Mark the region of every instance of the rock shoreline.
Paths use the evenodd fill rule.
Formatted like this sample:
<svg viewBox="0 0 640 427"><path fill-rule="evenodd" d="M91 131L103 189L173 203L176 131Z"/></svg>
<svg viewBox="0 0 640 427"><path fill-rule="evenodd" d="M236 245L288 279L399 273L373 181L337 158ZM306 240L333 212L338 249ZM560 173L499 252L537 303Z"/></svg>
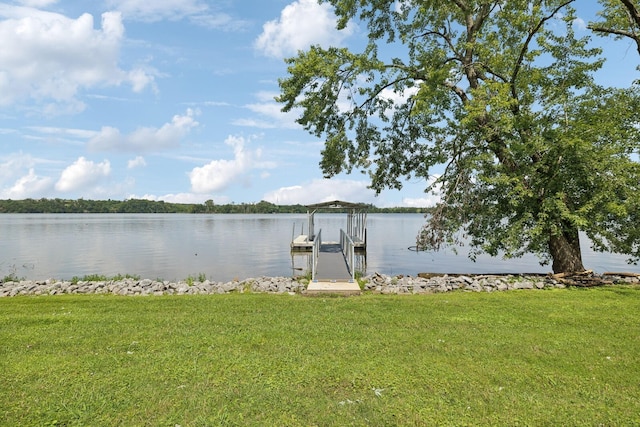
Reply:
<svg viewBox="0 0 640 427"><path fill-rule="evenodd" d="M308 280L303 278L285 277L260 277L227 282L203 281L179 281L175 282L144 279L140 280L128 278L122 280L98 281L79 281L75 282L50 279L44 280L28 280L0 282L0 297L76 294L107 294L127 296L198 295L223 294L228 293L248 293L305 294ZM487 292L530 289L537 290L567 287L564 282L549 275L520 275L516 274L498 275L445 275L392 276L374 273L360 279L362 289L373 293L388 294L424 294L457 291ZM606 283L640 283L639 277L626 277L613 275L599 277Z"/></svg>

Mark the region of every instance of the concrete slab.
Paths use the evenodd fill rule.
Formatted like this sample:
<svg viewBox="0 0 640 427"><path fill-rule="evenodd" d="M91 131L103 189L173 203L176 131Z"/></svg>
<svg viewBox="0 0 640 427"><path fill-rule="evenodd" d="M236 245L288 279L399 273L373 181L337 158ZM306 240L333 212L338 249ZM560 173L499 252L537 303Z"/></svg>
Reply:
<svg viewBox="0 0 640 427"><path fill-rule="evenodd" d="M311 281L307 287L307 294L329 294L352 295L360 295L361 290L357 282L333 281Z"/></svg>

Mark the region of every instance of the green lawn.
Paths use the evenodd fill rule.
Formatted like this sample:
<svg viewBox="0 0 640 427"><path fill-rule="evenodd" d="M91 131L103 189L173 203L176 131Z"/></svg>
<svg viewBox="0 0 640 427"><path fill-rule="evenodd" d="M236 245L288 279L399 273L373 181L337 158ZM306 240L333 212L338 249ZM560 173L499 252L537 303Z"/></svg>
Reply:
<svg viewBox="0 0 640 427"><path fill-rule="evenodd" d="M640 287L609 287L605 288L489 293L453 293L413 296L366 295L347 298L331 298L258 294L158 297L74 296L4 298L0 300L0 425L182 426L229 425L429 425L640 425Z"/></svg>

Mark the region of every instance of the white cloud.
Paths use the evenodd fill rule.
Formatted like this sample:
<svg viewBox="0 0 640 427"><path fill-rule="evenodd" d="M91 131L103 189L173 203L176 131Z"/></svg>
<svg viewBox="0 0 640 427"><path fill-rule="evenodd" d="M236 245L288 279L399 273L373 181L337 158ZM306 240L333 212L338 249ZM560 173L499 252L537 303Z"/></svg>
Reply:
<svg viewBox="0 0 640 427"><path fill-rule="evenodd" d="M16 178L23 174L25 170L32 168L35 162L31 155L22 153L14 153L1 158L0 169L0 184L3 184Z"/></svg>
<svg viewBox="0 0 640 427"><path fill-rule="evenodd" d="M180 193L176 194L169 194L163 195L158 197L158 200L162 200L169 203L202 203L206 200L211 198L209 197L203 197L203 195L190 193Z"/></svg>
<svg viewBox="0 0 640 427"><path fill-rule="evenodd" d="M142 68L138 68L132 70L128 72L128 80L130 83L134 92L138 93L142 92L145 88L149 87L153 88L154 92L157 92L157 88L155 84L155 76L158 74L153 70L146 70Z"/></svg>
<svg viewBox="0 0 640 427"><path fill-rule="evenodd" d="M411 8L411 4L406 0L398 0L394 1L394 11L400 13L402 13L405 9L406 7Z"/></svg>
<svg viewBox="0 0 640 427"><path fill-rule="evenodd" d="M285 7L281 12L280 19L269 21L263 25L263 33L255 40L254 47L267 56L278 58L294 55L298 50L306 50L312 45L317 44L323 46L339 46L344 39L352 34L354 28L350 26L340 32L336 28L336 18L329 3L318 4L317 0L297 0Z"/></svg>
<svg viewBox="0 0 640 427"><path fill-rule="evenodd" d="M7 199L22 199L32 197L43 197L49 194L53 188L53 178L38 176L34 170L37 165L54 163L50 160L46 159L36 158L28 154L19 152L0 157L0 198Z"/></svg>
<svg viewBox="0 0 640 427"><path fill-rule="evenodd" d="M273 99L279 94L271 92L262 91L255 94L258 102L245 105L243 107L263 117L259 119L251 118L244 118L236 119L231 123L237 126L252 127L267 129L280 128L289 129L300 129L300 125L297 124L295 120L299 117L301 111L293 110L295 111L281 112L282 106Z"/></svg>
<svg viewBox="0 0 640 427"><path fill-rule="evenodd" d="M0 72L0 105L10 105L18 101L30 99L43 104L48 113L77 112L84 108L84 104L76 98L82 89L110 85L118 85L129 82L137 92L154 83L154 75L147 70L135 69L127 71L118 68L120 50L125 31L120 13L106 12L102 14L100 29L94 29L94 18L86 13L74 20L58 13L47 12L32 8L0 4Z"/></svg>
<svg viewBox="0 0 640 427"><path fill-rule="evenodd" d="M415 96L419 91L419 86L413 86L415 87L406 88L403 92L399 93L391 89L384 89L381 91L379 96L380 98L392 101L395 105L401 104L405 104L409 98Z"/></svg>
<svg viewBox="0 0 640 427"><path fill-rule="evenodd" d="M288 112L281 112L282 105L278 104L274 101L270 101L272 102L249 104L245 107L254 112L269 118L271 123L273 123L274 127L294 129L298 129L301 127L295 121L298 117L299 113L298 111Z"/></svg>
<svg viewBox="0 0 640 427"><path fill-rule="evenodd" d="M56 191L67 192L85 189L93 186L98 183L104 178L108 177L111 172L110 162L107 159L100 163L95 163L84 158L80 157L71 165L64 169L58 181L55 186Z"/></svg>
<svg viewBox="0 0 640 427"><path fill-rule="evenodd" d="M281 120L281 116L282 117L287 115L281 111L282 106L273 102L269 103L263 103L247 104L246 107L247 108L254 112Z"/></svg>
<svg viewBox="0 0 640 427"><path fill-rule="evenodd" d="M238 31L246 28L250 25L247 21L236 19L225 13L207 13L203 14L197 15L190 17L190 21L197 25L210 29L214 29L226 31Z"/></svg>
<svg viewBox="0 0 640 427"><path fill-rule="evenodd" d="M243 118L237 119L232 121L231 123L236 126L255 128L264 129L275 129L277 126L271 121L261 120L250 118Z"/></svg>
<svg viewBox="0 0 640 427"><path fill-rule="evenodd" d="M419 208L428 207L432 207L441 199L437 196L428 196L430 197L416 198L402 198L402 206L413 207L421 207Z"/></svg>
<svg viewBox="0 0 640 427"><path fill-rule="evenodd" d="M145 159L141 156L137 156L137 157L128 161L127 167L128 169L132 169L140 167L145 167L146 163Z"/></svg>
<svg viewBox="0 0 640 427"><path fill-rule="evenodd" d="M368 183L363 181L339 179L318 179L299 185L284 187L268 193L264 195L263 200L282 205L297 204L305 205L310 204L336 200L342 200L366 203L373 203L375 198L375 192L367 188Z"/></svg>
<svg viewBox="0 0 640 427"><path fill-rule="evenodd" d="M233 105L227 102L217 101L205 101L203 102L188 102L184 104L192 106L213 107L228 107Z"/></svg>
<svg viewBox="0 0 640 427"><path fill-rule="evenodd" d="M283 187L265 194L263 200L282 205L295 204L305 205L336 200L342 200L361 203L371 203L377 206L388 207L395 207L399 206L420 208L434 206L439 200L439 194L413 198L405 197L398 201L397 196L403 193L390 190L376 196L374 191L368 188L369 182L355 180L335 179L318 179L298 185Z"/></svg>
<svg viewBox="0 0 640 427"><path fill-rule="evenodd" d="M587 28L587 24L584 19L583 19L579 17L575 19L574 19L573 23L574 27L580 30L586 30Z"/></svg>
<svg viewBox="0 0 640 427"><path fill-rule="evenodd" d="M17 3L19 3L25 6L37 8L43 8L57 3L59 1L57 0L21 0Z"/></svg>
<svg viewBox="0 0 640 427"><path fill-rule="evenodd" d="M205 2L198 0L155 0L151 1L147 0L110 0L106 2L109 7L122 12L126 19L132 19L150 22L160 21L165 19L172 20L179 20L187 16L201 13L207 10L208 8Z"/></svg>
<svg viewBox="0 0 640 427"><path fill-rule="evenodd" d="M175 115L170 122L166 123L159 128L151 127L143 127L139 128L127 135L121 134L120 130L116 128L108 126L103 127L99 133L89 140L88 145L90 149L99 150L134 151L133 152L162 150L179 146L181 141L191 130L200 124L194 118L199 112L188 108L184 115Z"/></svg>
<svg viewBox="0 0 640 427"><path fill-rule="evenodd" d="M170 194L172 193L159 196L147 194L140 196L130 195L127 199L142 199L154 201L164 201L170 203L198 204L199 203L203 203L207 200L215 198L209 194L184 193ZM218 204L223 204L232 202L226 197L216 197L214 201Z"/></svg>
<svg viewBox="0 0 640 427"><path fill-rule="evenodd" d="M7 199L22 199L32 197L38 197L49 191L53 186L53 180L48 177L40 177L36 175L33 168L30 168L27 175L20 177L9 189L3 189L0 193L2 198Z"/></svg>
<svg viewBox="0 0 640 427"><path fill-rule="evenodd" d="M49 126L30 126L29 129L30 129L43 134L54 137L67 138L71 138L84 139L91 138L95 136L97 132L92 130L81 129L65 128L61 128Z"/></svg>
<svg viewBox="0 0 640 427"><path fill-rule="evenodd" d="M120 11L127 20L134 20L146 22L155 22L164 20L175 21L187 19L194 24L205 28L226 31L235 31L247 28L249 24L246 20L237 19L227 13L210 9L217 6L214 1L210 6L207 1L199 0L109 0L107 3L110 8Z"/></svg>
<svg viewBox="0 0 640 427"><path fill-rule="evenodd" d="M441 201L442 194L441 191L442 186L438 183L434 184L436 180L440 178L440 174L435 174L430 177L426 183L425 187L432 185L435 187L429 191L424 193L424 196L412 198L408 197L404 197L402 200L402 206L415 207L430 207L434 206Z"/></svg>
<svg viewBox="0 0 640 427"><path fill-rule="evenodd" d="M238 180L242 181L246 179L246 174L253 169L268 169L276 166L269 162L262 162L260 159L263 153L259 149L251 151L244 146L248 142L244 137L229 136L225 142L229 146L233 147L234 154L234 158L230 160L223 159L219 160L213 160L208 164L201 167L196 167L188 174L191 182L191 191L198 193L209 193L222 190Z"/></svg>

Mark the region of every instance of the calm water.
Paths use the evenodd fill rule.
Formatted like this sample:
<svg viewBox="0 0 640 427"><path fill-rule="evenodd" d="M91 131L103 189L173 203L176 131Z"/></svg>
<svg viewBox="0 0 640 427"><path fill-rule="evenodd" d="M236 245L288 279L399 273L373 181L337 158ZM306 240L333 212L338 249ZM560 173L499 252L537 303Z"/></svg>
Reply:
<svg viewBox="0 0 640 427"><path fill-rule="evenodd" d="M1 214L0 219L0 278L12 273L28 279L58 278L65 279L92 274L133 274L152 279L178 280L203 274L211 280L224 281L262 276L286 276L301 274L308 268L308 255L291 256L289 248L295 223L297 234L307 221L306 215L222 215L132 214ZM479 257L475 263L469 260L463 250L457 256L451 250L435 253L409 251L408 247L415 244L415 236L424 220L421 214L370 214L367 219L368 243L366 273L403 274L415 275L420 272L453 272L476 273L501 272L549 272L550 266L540 266L534 256L505 261L499 258ZM592 252L583 240L583 255L585 266L598 272L611 271L639 271L638 267L626 264L624 257ZM346 228L346 215L338 214L316 214L316 231L321 228L323 240L339 240L339 228Z"/></svg>

